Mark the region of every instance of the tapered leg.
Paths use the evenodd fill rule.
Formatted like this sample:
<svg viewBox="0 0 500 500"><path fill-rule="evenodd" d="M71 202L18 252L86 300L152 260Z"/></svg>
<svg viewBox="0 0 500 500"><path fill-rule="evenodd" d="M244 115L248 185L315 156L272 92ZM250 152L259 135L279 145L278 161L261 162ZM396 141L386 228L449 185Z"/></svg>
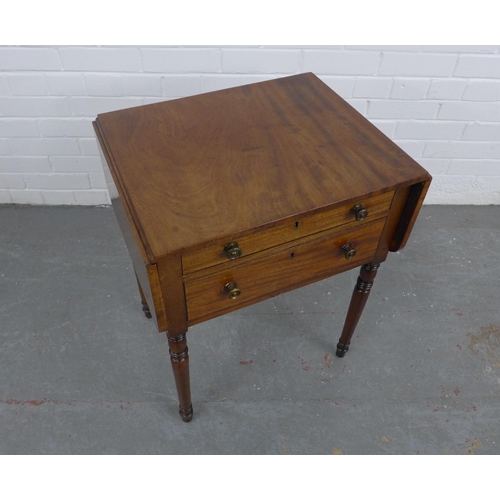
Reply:
<svg viewBox="0 0 500 500"><path fill-rule="evenodd" d="M142 309L146 317L146 318L151 319L152 317L149 307L147 304L146 299L139 281L136 274L136 278L141 298Z"/></svg>
<svg viewBox="0 0 500 500"><path fill-rule="evenodd" d="M360 274L353 292L342 334L337 345L336 355L339 357L344 357L349 348L352 336L357 325L367 300L380 264L366 264L361 267Z"/></svg>
<svg viewBox="0 0 500 500"><path fill-rule="evenodd" d="M179 402L179 413L183 421L187 422L191 421L193 414L193 409L191 400L188 350L186 336L186 332L173 337L167 333L171 362L178 394Z"/></svg>

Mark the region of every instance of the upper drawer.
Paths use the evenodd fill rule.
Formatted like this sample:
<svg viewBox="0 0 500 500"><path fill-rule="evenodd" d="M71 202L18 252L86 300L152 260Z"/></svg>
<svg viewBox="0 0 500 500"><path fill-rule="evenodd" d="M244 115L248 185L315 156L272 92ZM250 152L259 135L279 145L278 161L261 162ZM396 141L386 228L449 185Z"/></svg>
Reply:
<svg viewBox="0 0 500 500"><path fill-rule="evenodd" d="M313 214L305 214L275 225L264 230L218 242L193 252L182 255L183 271L184 275L219 264L244 257L269 248L332 228L343 226L348 227L355 226L380 217L386 214L390 207L394 192L392 191L367 198L361 202L357 212L352 210L354 205L352 202ZM233 243L232 255L228 256L226 245Z"/></svg>

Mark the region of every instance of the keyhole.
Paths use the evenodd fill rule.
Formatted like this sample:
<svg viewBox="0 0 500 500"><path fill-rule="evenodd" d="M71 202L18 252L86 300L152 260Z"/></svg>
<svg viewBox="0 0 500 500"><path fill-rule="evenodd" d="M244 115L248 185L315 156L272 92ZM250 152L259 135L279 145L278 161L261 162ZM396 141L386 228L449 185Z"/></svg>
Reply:
<svg viewBox="0 0 500 500"><path fill-rule="evenodd" d="M293 251L290 255L290 258L293 259L295 255L295 254Z"/></svg>
<svg viewBox="0 0 500 500"><path fill-rule="evenodd" d="M297 228L298 230L299 225L299 221L296 221L294 226L296 230Z"/></svg>

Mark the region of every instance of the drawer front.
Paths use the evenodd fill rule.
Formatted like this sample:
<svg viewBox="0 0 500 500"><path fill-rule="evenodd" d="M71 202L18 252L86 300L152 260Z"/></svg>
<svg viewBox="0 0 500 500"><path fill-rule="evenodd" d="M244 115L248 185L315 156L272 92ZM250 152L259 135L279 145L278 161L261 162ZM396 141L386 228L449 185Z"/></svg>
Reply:
<svg viewBox="0 0 500 500"><path fill-rule="evenodd" d="M382 218L349 230L334 233L316 240L294 246L262 258L255 258L216 273L193 280L185 279L185 289L189 324L193 324L208 317L213 317L265 299L281 293L344 271L370 261L376 250L386 219Z"/></svg>
<svg viewBox="0 0 500 500"><path fill-rule="evenodd" d="M182 258L184 275L232 260L226 255L225 246L230 243L236 243L237 250L233 250L233 257L240 259L266 249L291 241L326 230L343 226L350 227L360 225L365 222L379 218L388 212L394 193L390 191L367 199L361 202L361 209L367 211L367 215L363 218L364 213L357 216L362 220L357 220L355 213L351 210L354 203L350 203L314 214L300 216L285 223L280 223L263 231L239 237L235 241L229 240L212 245L194 252L185 254ZM236 255L241 252L241 257Z"/></svg>

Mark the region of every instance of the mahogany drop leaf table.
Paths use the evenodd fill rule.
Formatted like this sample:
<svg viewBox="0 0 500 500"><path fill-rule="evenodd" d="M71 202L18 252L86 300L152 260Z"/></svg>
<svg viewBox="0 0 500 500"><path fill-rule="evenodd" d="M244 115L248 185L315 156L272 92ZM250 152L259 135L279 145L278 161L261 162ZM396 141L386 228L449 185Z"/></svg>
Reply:
<svg viewBox="0 0 500 500"><path fill-rule="evenodd" d="M99 114L94 125L113 207L133 263L145 316L154 320L159 332L166 332L179 401L180 417L189 422L193 415L186 334L190 326L359 266L361 268L335 354L345 356L379 267L389 254L405 246L432 178L429 174L402 150L312 73L307 73L159 103Z"/></svg>

